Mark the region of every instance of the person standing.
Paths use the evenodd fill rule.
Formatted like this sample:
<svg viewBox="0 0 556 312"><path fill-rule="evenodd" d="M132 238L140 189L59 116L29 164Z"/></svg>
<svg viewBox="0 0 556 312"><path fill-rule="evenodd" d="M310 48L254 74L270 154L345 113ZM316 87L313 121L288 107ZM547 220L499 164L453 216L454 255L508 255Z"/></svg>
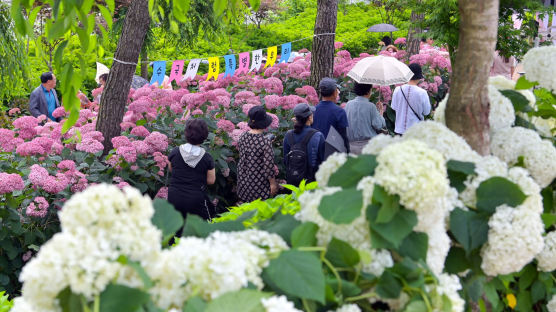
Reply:
<svg viewBox="0 0 556 312"><path fill-rule="evenodd" d="M315 181L315 174L324 159L324 150L325 140L322 133L312 128L313 120L313 114L316 108L305 103L301 103L296 105L293 111L295 119L294 129L287 132L284 138L283 148L284 154L284 162L286 169L286 178L288 184L298 185L304 179L309 183Z"/></svg>
<svg viewBox="0 0 556 312"><path fill-rule="evenodd" d="M267 114L264 106L253 106L248 113L248 125L251 129L240 137L237 147L239 151L238 176L237 193L240 200L244 202L250 202L259 199L266 200L277 193L278 187L275 178L275 174L274 152L270 140L264 137L264 129L268 128L272 121L271 116Z"/></svg>
<svg viewBox="0 0 556 312"><path fill-rule="evenodd" d="M211 155L204 150L201 146L208 136L208 128L206 122L200 119L191 119L187 121L185 129L185 136L187 143L174 148L170 153L168 158L170 162L171 177L168 189L168 200L182 215L185 219L187 214L195 214L205 219L209 220L216 215L214 206L206 194L208 185L214 184L215 180L215 168L214 161Z"/></svg>
<svg viewBox="0 0 556 312"><path fill-rule="evenodd" d="M56 79L55 75L50 72L46 72L41 75L41 85L39 86L31 93L29 103L29 109L32 116L37 117L41 115L47 116L50 120L55 121L59 121L59 118L54 118L52 114L55 109L60 106L57 95L56 91L54 89L56 86Z"/></svg>
<svg viewBox="0 0 556 312"><path fill-rule="evenodd" d="M347 102L345 109L349 126L347 129L347 136L349 141L351 153L356 154L360 154L363 148L368 142L372 138L377 135L380 130L386 126L384 119L379 112L374 103L370 102L371 91L372 85L355 83L353 90L357 97Z"/></svg>
<svg viewBox="0 0 556 312"><path fill-rule="evenodd" d="M413 73L411 80L406 84L395 88L392 98L391 107L396 112L395 129L395 134L402 135L409 128L413 125L424 120L424 116L430 114L431 108L429 97L427 91L419 87L418 84L423 77L421 66L415 63L409 64L409 67Z"/></svg>
<svg viewBox="0 0 556 312"><path fill-rule="evenodd" d="M513 56L509 57L500 56L499 51L495 51L494 59L493 64L490 71L490 76L494 76L501 75L508 79L512 80L515 70L517 61Z"/></svg>
<svg viewBox="0 0 556 312"><path fill-rule="evenodd" d="M339 97L339 87L334 79L330 78L323 78L319 84L319 88L322 99L316 107L314 115L314 122L312 126L315 129L321 132L325 138L327 137L330 129L332 126L338 132L344 141L344 144L346 148L346 152L349 153L349 142L346 131L348 124L346 113L343 109L336 104L337 100Z"/></svg>

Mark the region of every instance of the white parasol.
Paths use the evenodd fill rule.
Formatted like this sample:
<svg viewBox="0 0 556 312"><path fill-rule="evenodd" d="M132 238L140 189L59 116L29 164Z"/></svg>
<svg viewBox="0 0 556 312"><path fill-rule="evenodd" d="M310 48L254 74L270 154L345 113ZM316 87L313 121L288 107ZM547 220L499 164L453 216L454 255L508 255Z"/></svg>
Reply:
<svg viewBox="0 0 556 312"><path fill-rule="evenodd" d="M347 75L358 83L365 84L370 84L384 86L407 83L413 75L413 73L409 67L395 58L381 55L364 58L355 64L356 65L349 71Z"/></svg>
<svg viewBox="0 0 556 312"><path fill-rule="evenodd" d="M109 72L109 68L105 65L101 63L97 62L96 61L97 71L95 79L96 82L99 83L99 78L101 75Z"/></svg>

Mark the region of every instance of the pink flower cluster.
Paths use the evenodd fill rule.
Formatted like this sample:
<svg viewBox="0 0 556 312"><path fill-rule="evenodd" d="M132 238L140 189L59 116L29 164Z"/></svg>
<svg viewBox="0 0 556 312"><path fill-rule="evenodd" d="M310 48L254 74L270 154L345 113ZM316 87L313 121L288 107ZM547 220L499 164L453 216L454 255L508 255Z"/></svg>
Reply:
<svg viewBox="0 0 556 312"><path fill-rule="evenodd" d="M10 174L2 172L1 174L0 172L0 194L3 194L10 193L17 190L23 190L24 186L24 184L23 180L19 174Z"/></svg>
<svg viewBox="0 0 556 312"><path fill-rule="evenodd" d="M398 45L402 45L406 44L406 38L404 37L399 37L401 38L397 38L394 42L394 44Z"/></svg>
<svg viewBox="0 0 556 312"><path fill-rule="evenodd" d="M226 132L230 132L234 130L235 129L235 125L230 121L225 119L220 119L217 123L217 127L222 130Z"/></svg>
<svg viewBox="0 0 556 312"><path fill-rule="evenodd" d="M49 205L48 201L43 197L35 197L33 201L28 205L25 211L28 216L39 218L43 218L47 215L48 211Z"/></svg>

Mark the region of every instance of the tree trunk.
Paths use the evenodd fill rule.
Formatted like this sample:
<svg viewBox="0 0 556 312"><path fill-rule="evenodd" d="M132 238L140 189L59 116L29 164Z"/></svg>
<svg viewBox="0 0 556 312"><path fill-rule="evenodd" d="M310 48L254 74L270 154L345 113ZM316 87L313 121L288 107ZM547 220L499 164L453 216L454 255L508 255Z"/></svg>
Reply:
<svg viewBox="0 0 556 312"><path fill-rule="evenodd" d="M461 17L458 50L455 63L453 67L451 88L446 110L446 123L449 128L463 137L474 150L483 155L489 154L489 146L490 142L488 117L489 113L489 104L487 84L497 38L499 0L459 0L459 9Z"/></svg>
<svg viewBox="0 0 556 312"><path fill-rule="evenodd" d="M141 51L140 56L141 62L140 73L141 77L148 80L148 66L149 62L148 58L148 54L145 47Z"/></svg>
<svg viewBox="0 0 556 312"><path fill-rule="evenodd" d="M102 133L104 137L104 154L107 154L112 147L111 139L121 134L120 124L123 119L124 112L131 83L145 35L149 27L150 19L147 0L135 0L131 4L124 23L122 34L118 43L112 67L109 73L105 88L102 95L96 129ZM120 62L127 62L133 64L125 64Z"/></svg>
<svg viewBox="0 0 556 312"><path fill-rule="evenodd" d="M411 25L409 31L409 33L406 44L407 44L407 60L411 56L419 53L420 49L420 43L421 37L419 36L422 32L421 28L414 25L419 25L418 23L422 22L424 18L424 13L417 13L414 11L412 11L411 16Z"/></svg>
<svg viewBox="0 0 556 312"><path fill-rule="evenodd" d="M317 13L314 30L314 33L311 56L311 74L309 83L318 90L318 85L321 79L325 77L332 77L334 64L334 44L336 27L337 23L338 0L317 0ZM326 35L318 36L318 34L330 34Z"/></svg>

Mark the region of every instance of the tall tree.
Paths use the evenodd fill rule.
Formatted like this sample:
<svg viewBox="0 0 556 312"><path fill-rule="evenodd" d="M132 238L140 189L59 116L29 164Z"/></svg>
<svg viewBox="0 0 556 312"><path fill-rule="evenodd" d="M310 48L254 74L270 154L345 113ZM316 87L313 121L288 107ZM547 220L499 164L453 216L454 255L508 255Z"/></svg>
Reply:
<svg viewBox="0 0 556 312"><path fill-rule="evenodd" d="M497 37L499 0L459 0L460 24L460 31L458 49L455 65L453 69L451 89L446 109L446 120L447 126L465 139L473 149L483 155L489 154L489 124L488 120L489 110L489 105L487 83Z"/></svg>
<svg viewBox="0 0 556 312"><path fill-rule="evenodd" d="M407 40L407 56L408 58L413 55L418 54L420 49L420 42L422 30L419 23L423 21L424 17L424 13L419 13L415 11L412 11L411 16L411 23Z"/></svg>
<svg viewBox="0 0 556 312"><path fill-rule="evenodd" d="M97 130L103 133L104 139L104 153L107 153L112 147L111 139L116 136L120 135L121 131L120 124L123 118L124 112L133 74L134 74L145 35L149 27L150 21L148 4L148 0L135 0L131 4L125 20L121 36L118 43L116 52L114 56L114 60L101 100L99 114L96 126Z"/></svg>
<svg viewBox="0 0 556 312"><path fill-rule="evenodd" d="M316 88L322 78L332 76L334 63L334 44L337 21L338 0L317 0L317 14L315 22L313 44L312 43L310 84Z"/></svg>

